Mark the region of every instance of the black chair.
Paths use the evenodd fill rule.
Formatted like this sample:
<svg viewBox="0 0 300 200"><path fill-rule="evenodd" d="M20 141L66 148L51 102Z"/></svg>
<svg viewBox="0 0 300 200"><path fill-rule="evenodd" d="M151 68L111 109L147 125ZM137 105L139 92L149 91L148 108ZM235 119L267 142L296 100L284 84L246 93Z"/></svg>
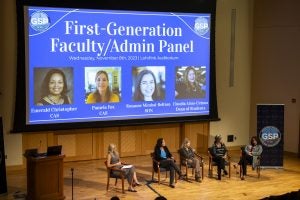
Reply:
<svg viewBox="0 0 300 200"><path fill-rule="evenodd" d="M192 176L193 176L195 172L195 168L190 164L188 164L188 160L184 158L180 155L180 150L178 150L178 152L180 156L180 171L183 167L185 170L184 169L185 173L187 182L189 180L188 176L189 178L189 172L188 174L189 169L192 169ZM204 161L202 156L196 153L195 152L195 156L200 160L201 173L201 177L203 180L204 176Z"/></svg>
<svg viewBox="0 0 300 200"><path fill-rule="evenodd" d="M107 170L107 185L106 190L108 191L109 186L110 178L115 178L115 187L117 184L117 180L120 179L121 179L122 185L122 193L125 193L124 186L124 181L126 177L125 175L125 171L122 170L114 167L108 167L107 162L107 160L104 162ZM111 172L115 171L120 172L117 175Z"/></svg>
<svg viewBox="0 0 300 200"><path fill-rule="evenodd" d="M209 147L208 149L209 165L208 163L209 167L208 172L209 177L213 177L213 167L218 165L213 161L213 154L212 150L213 151L212 147ZM228 153L227 151L227 157L225 161L225 166L228 166L228 175L230 179L231 176L231 157Z"/></svg>
<svg viewBox="0 0 300 200"><path fill-rule="evenodd" d="M257 157L256 169L257 177L260 178L261 166L261 155ZM245 146L241 147L240 156L240 160L242 156L245 148ZM243 171L242 167L243 166L239 165L240 171L240 178L242 177ZM247 165L248 166L246 167L251 166L252 169L252 163L248 163ZM249 171L248 169L247 171Z"/></svg>
<svg viewBox="0 0 300 200"><path fill-rule="evenodd" d="M161 173L165 173L165 179L167 179L168 175L168 171L170 171L169 169L161 167L160 164L160 162L155 159L154 155L153 151L150 155L151 155L152 163L153 164L152 171L152 180L154 183L154 175L156 172L158 177L157 181L159 185L161 182ZM176 172L175 175L175 184L177 181Z"/></svg>

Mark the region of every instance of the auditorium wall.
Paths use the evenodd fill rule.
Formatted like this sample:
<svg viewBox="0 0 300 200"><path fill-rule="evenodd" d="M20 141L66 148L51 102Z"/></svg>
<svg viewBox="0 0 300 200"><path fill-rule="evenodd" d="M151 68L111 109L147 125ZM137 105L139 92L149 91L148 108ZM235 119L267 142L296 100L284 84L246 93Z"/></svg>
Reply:
<svg viewBox="0 0 300 200"><path fill-rule="evenodd" d="M0 32L0 103L0 115L2 115L4 123L4 131L5 149L7 156L7 166L16 166L23 165L23 159L22 154L25 148L38 147L40 151L45 151L46 147L55 144L62 144L64 147L63 151L67 156L66 160L81 160L102 158L105 156L108 144L112 142L117 144L122 156L147 155L152 150L158 136L159 137L164 137L172 151L176 151L180 144L181 139L187 136L193 140L193 145L200 151L205 152L208 146L212 143L214 135L221 134L228 147L233 147L246 144L254 128L250 124L251 86L252 44L252 27L253 1L227 0L218 0L217 5L216 38L216 54L217 86L218 106L220 121L207 123L209 122L169 124L145 126L124 127L120 127L100 129L85 129L65 131L59 131L23 134L11 134L12 123L14 108L15 86L20 83L16 82L16 25L15 2L10 0L1 0L0 11L1 16L0 26L3 27ZM231 39L232 32L231 30L232 12L234 8L236 11L234 65L234 81L232 86L229 85L230 73L230 57ZM227 143L226 138L228 134L232 134L237 138L233 142Z"/></svg>
<svg viewBox="0 0 300 200"><path fill-rule="evenodd" d="M284 1L276 0L256 0L254 9L253 56L252 78L251 113L251 133L256 133L256 104L285 104L284 139L284 150L289 152L298 153L299 137L300 100L300 58L300 16L299 12L300 8L300 1L294 0L288 0Z"/></svg>

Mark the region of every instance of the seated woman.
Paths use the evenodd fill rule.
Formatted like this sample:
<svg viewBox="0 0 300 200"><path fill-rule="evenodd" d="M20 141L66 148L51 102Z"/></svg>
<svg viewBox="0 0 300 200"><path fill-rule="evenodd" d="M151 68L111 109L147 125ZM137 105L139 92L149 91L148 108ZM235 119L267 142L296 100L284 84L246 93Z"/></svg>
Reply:
<svg viewBox="0 0 300 200"><path fill-rule="evenodd" d="M212 159L217 165L218 180L221 180L221 170L223 170L224 174L227 175L228 173L225 168L225 160L227 156L227 149L225 145L222 141L222 139L220 135L216 135L215 138L214 144L212 146Z"/></svg>
<svg viewBox="0 0 300 200"><path fill-rule="evenodd" d="M187 138L185 138L183 142L179 151L181 158L181 162L183 162L186 160L187 160L187 164L191 166L195 169L195 179L197 182L201 182L200 163L201 163L198 157L196 157L195 150L190 147L190 140ZM186 164L184 163L183 163L181 164Z"/></svg>
<svg viewBox="0 0 300 200"><path fill-rule="evenodd" d="M258 143L257 137L253 136L250 141L250 144L248 145L243 149L242 150L242 155L239 162L239 166L240 164L242 168L242 171L241 180L244 180L247 173L247 164L252 164L252 168L254 169L256 168L257 160L258 156L260 156L263 150L262 146L259 144Z"/></svg>
<svg viewBox="0 0 300 200"><path fill-rule="evenodd" d="M160 162L160 166L169 170L170 172L170 180L169 185L171 188L175 188L175 185L174 181L175 171L178 173L179 177L179 179L183 179L183 177L181 171L177 165L176 166L175 161L172 155L165 144L165 142L163 138L159 138L157 141L154 151L154 155L155 159L156 160Z"/></svg>
<svg viewBox="0 0 300 200"><path fill-rule="evenodd" d="M108 147L107 162L107 167L115 167L121 169L123 166L122 162L120 160L119 154L116 149L116 147L114 144L110 144ZM123 169L125 172L125 177L126 177L129 184L129 186L128 191L133 192L137 192L134 188L135 185L139 186L142 185L138 182L134 166L130 167L132 168L127 168ZM116 176L117 175L121 172L116 171L112 171L113 174L114 172Z"/></svg>

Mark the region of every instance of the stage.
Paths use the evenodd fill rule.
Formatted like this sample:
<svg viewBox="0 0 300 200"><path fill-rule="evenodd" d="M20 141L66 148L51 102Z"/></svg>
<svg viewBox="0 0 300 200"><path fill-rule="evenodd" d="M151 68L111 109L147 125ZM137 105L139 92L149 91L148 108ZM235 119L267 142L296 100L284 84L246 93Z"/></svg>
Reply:
<svg viewBox="0 0 300 200"><path fill-rule="evenodd" d="M121 159L136 166L138 178L143 185L135 188L139 192L127 192L122 195L120 180L115 188L114 183L114 179L111 179L109 190L106 191L107 174L106 169L104 164L104 160L97 160L74 162L64 162L64 194L67 200L72 200L72 170L73 168L73 200L82 200L109 199L113 196L117 196L121 199L135 199L152 200L160 195L165 197L170 200L174 199L223 199L239 200L242 199L261 199L273 195L279 195L290 192L300 190L300 159L296 155L284 153L284 169L262 169L260 178L258 180L256 172L248 168L248 175L244 181L241 181L238 174L239 170L234 168L233 165L238 161L238 153L235 153L232 158L233 162L231 171L232 173L231 178L223 177L221 181L216 180L216 173L214 170L214 178L208 177L208 160L206 155L204 155L205 159L204 178L201 184L194 181L188 182L184 180L178 181L174 189L168 186L168 180L159 185L156 183L151 182L151 178L152 162L150 156L128 157ZM8 191L8 195L0 195L0 200L24 199L22 197L26 192L26 169L22 170L8 170L7 175ZM125 185L126 190L128 185L126 180Z"/></svg>

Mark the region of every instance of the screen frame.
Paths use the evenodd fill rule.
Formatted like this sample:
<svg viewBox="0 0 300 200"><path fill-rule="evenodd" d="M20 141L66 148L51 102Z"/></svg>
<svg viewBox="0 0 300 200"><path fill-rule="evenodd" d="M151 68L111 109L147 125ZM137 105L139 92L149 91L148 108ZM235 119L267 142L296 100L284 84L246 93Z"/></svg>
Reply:
<svg viewBox="0 0 300 200"><path fill-rule="evenodd" d="M114 0L104 0L97 2L90 0L83 1L79 0L16 0L17 18L17 53L16 94L13 129L11 133L33 132L38 131L61 130L85 128L95 128L138 125L176 123L207 121L216 121L220 120L218 116L216 86L215 48L215 30L216 8L216 0L190 0L187 2L179 0L168 0L162 1L156 0L148 1L128 0L130 1ZM25 29L23 25L24 23L24 6L66 7L71 8L101 9L106 10L148 11L159 12L201 13L208 13L211 15L210 66L210 85L209 102L210 106L209 111L209 115L190 116L180 117L156 118L138 119L103 121L64 123L39 124L31 125L26 124L26 103L27 99L26 94L26 59L25 50L26 42L24 37Z"/></svg>

